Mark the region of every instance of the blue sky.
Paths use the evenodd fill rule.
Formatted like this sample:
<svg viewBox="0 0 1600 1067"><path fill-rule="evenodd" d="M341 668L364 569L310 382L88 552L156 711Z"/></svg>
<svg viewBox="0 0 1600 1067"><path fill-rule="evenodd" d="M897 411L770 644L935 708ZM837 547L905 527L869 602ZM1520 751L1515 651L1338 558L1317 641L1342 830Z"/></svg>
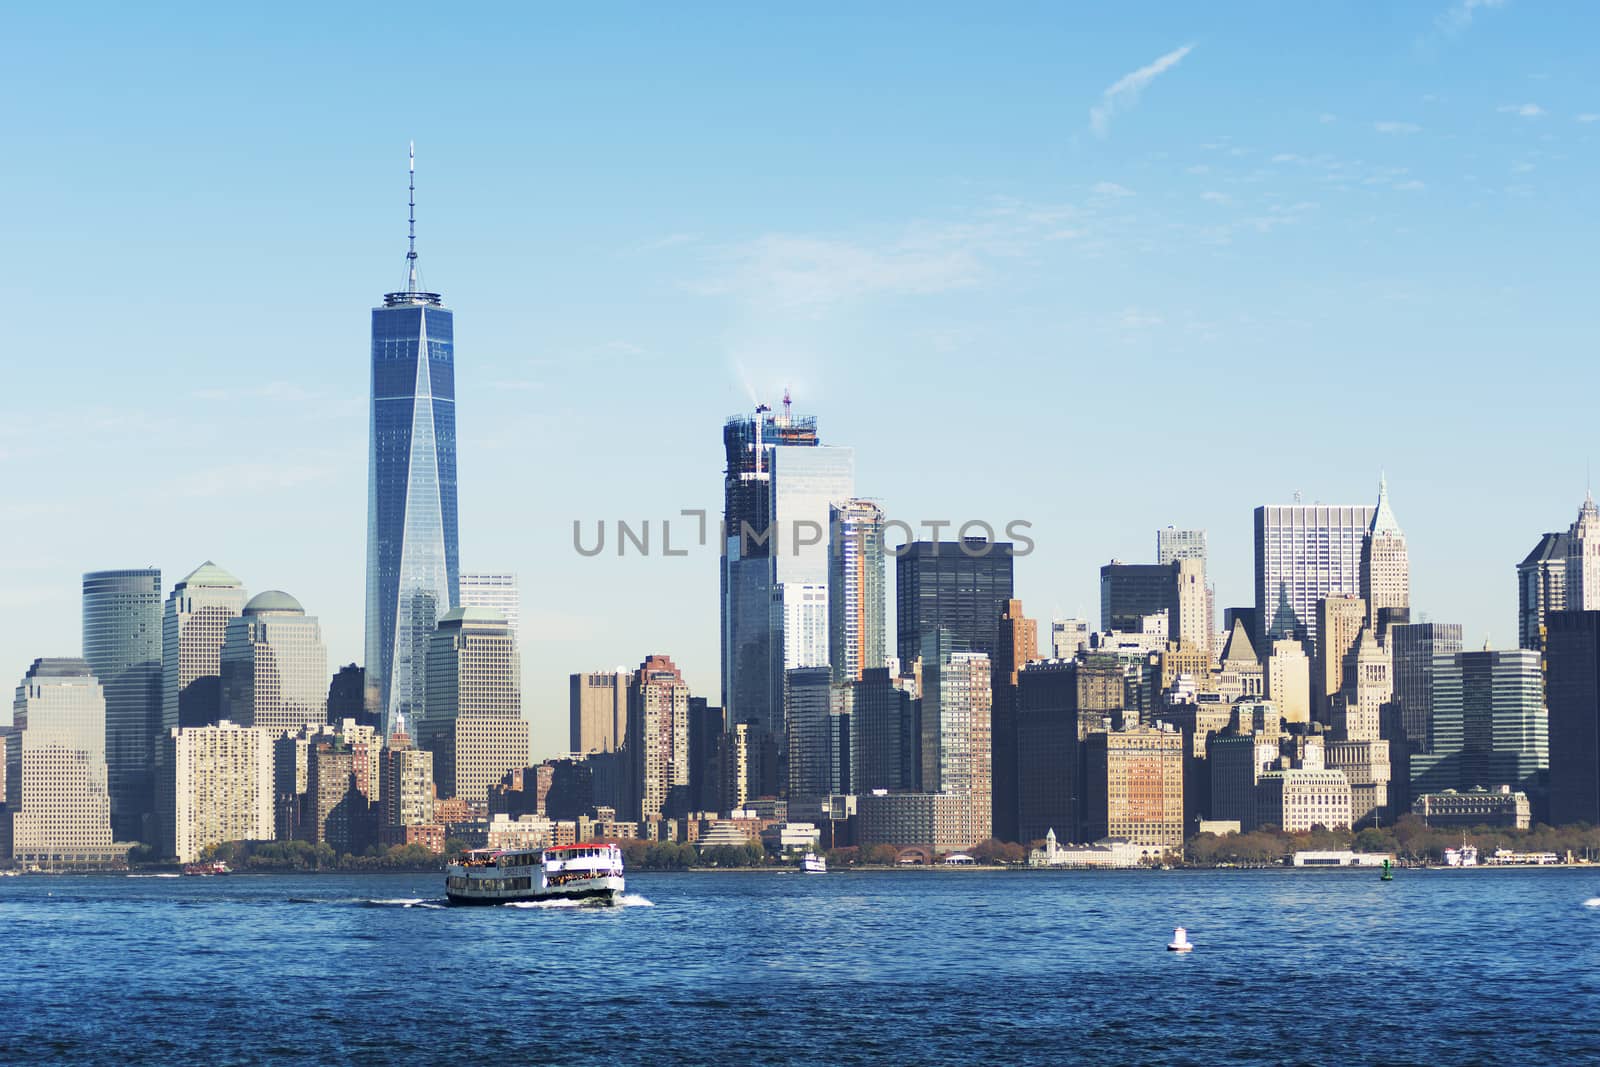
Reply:
<svg viewBox="0 0 1600 1067"><path fill-rule="evenodd" d="M1593 456L1598 12L1585 5L1445 1L1418 4L1012 5L1001 12L911 3L772 14L746 6L614 6L597 15L510 6L463 15L430 6L16 10L0 36L0 283L10 298L0 423L0 670L79 650L78 578L85 569L158 564L170 582L211 557L256 589L286 588L321 618L335 663L361 658L369 307L403 280L405 143L417 141L422 276L456 311L463 566L523 575L525 704L540 755L565 747L566 674L671 653L698 692L716 697L716 556L580 559L571 548L572 520L655 519L720 505L720 422L789 386L830 442L857 448L857 487L900 517L1032 521L1038 550L1018 566L1018 592L1033 615L1095 614L1100 563L1151 558L1158 525L1207 527L1220 605L1250 602L1250 509L1274 501L1371 502L1381 468L1411 543L1414 612L1464 624L1471 641L1515 642L1513 567L1541 533L1572 521Z"/></svg>

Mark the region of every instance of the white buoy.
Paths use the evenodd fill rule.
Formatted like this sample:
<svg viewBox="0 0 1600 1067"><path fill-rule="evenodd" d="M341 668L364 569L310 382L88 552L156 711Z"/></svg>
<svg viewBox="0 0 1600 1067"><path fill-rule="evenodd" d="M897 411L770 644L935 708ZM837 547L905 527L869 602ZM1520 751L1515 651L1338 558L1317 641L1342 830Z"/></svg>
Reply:
<svg viewBox="0 0 1600 1067"><path fill-rule="evenodd" d="M1175 928L1173 938L1166 948L1170 951L1179 952L1190 952L1194 946L1187 938L1186 928L1180 926Z"/></svg>

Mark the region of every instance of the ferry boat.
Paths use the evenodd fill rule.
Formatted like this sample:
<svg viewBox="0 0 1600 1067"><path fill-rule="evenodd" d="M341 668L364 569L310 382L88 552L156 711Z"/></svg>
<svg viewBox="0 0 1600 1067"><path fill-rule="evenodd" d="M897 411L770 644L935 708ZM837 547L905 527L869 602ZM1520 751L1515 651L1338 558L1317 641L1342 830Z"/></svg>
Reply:
<svg viewBox="0 0 1600 1067"><path fill-rule="evenodd" d="M587 843L528 849L483 848L465 852L460 861L447 866L446 893L451 905L487 905L559 900L571 900L602 905L617 904L624 891L623 860L619 846L611 843Z"/></svg>
<svg viewBox="0 0 1600 1067"><path fill-rule="evenodd" d="M194 876L198 877L228 875L232 873L232 869L225 862L217 861L208 863L193 863L185 864L182 869L182 874L186 876Z"/></svg>
<svg viewBox="0 0 1600 1067"><path fill-rule="evenodd" d="M826 858L812 851L807 851L803 856L801 862L801 869L804 874L825 874L827 870Z"/></svg>

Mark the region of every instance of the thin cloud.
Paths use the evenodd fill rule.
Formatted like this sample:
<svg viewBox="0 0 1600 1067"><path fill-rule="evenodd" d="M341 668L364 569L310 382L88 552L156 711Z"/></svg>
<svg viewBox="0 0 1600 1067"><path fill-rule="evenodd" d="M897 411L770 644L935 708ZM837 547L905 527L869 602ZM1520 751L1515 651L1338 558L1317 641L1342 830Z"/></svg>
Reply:
<svg viewBox="0 0 1600 1067"><path fill-rule="evenodd" d="M1473 22L1479 11L1502 7L1505 0L1460 0L1455 5L1439 15L1435 21L1437 28L1443 33L1453 35L1465 31Z"/></svg>
<svg viewBox="0 0 1600 1067"><path fill-rule="evenodd" d="M1155 78L1178 65L1195 47L1192 42L1170 52L1147 65L1123 76L1105 90L1099 103L1090 109L1090 127L1096 135L1103 138L1108 135L1111 121L1115 115L1132 109L1137 103L1142 92Z"/></svg>
<svg viewBox="0 0 1600 1067"><path fill-rule="evenodd" d="M1134 191L1117 183L1108 181L1101 181L1094 185L1091 191L1096 195L1101 197L1118 198L1130 197L1135 195Z"/></svg>
<svg viewBox="0 0 1600 1067"><path fill-rule="evenodd" d="M1546 111L1540 106L1534 103L1527 103L1518 105L1509 104L1501 106L1497 109L1499 113L1515 115L1524 118L1539 118L1546 115Z"/></svg>
<svg viewBox="0 0 1600 1067"><path fill-rule="evenodd" d="M1600 121L1600 114L1592 113L1584 113L1576 116L1576 121L1587 124Z"/></svg>
<svg viewBox="0 0 1600 1067"><path fill-rule="evenodd" d="M1377 132L1389 135L1405 135L1419 133L1422 128L1414 123L1395 121L1380 121L1374 123L1374 128Z"/></svg>

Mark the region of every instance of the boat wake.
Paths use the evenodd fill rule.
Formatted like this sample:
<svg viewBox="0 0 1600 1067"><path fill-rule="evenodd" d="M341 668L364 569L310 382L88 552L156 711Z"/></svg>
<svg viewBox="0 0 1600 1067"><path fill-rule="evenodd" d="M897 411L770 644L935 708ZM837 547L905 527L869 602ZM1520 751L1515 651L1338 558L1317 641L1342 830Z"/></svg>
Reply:
<svg viewBox="0 0 1600 1067"><path fill-rule="evenodd" d="M395 898L391 899L369 899L361 902L364 906L373 907L385 907L418 908L432 910L443 910L446 906L442 901L419 898Z"/></svg>
<svg viewBox="0 0 1600 1067"><path fill-rule="evenodd" d="M132 878L150 878L171 879L180 878L181 875L177 873L146 873L144 874L129 874L125 877Z"/></svg>
<svg viewBox="0 0 1600 1067"><path fill-rule="evenodd" d="M1591 897L1583 902L1584 907L1596 908L1600 908L1600 897Z"/></svg>
<svg viewBox="0 0 1600 1067"><path fill-rule="evenodd" d="M567 899L541 901L523 901L507 902L504 907L527 909L560 909L591 908L603 906L591 902ZM624 893L617 901L617 907L653 907L654 903L641 895Z"/></svg>

